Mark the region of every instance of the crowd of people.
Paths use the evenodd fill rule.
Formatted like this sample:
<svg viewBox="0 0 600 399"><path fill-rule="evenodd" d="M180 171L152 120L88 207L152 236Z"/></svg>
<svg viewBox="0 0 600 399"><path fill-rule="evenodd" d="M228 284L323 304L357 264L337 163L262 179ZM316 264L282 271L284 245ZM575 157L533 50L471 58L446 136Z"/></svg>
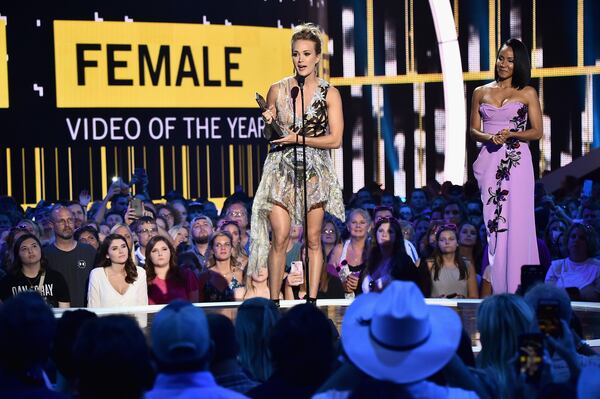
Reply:
<svg viewBox="0 0 600 399"><path fill-rule="evenodd" d="M23 211L10 197L0 199L0 220L7 220L2 229L2 264L0 284L0 323L5 334L15 334L0 342L39 342L25 350L33 359L15 361L11 351L22 349L17 345L6 345L0 370L9 389L43 390L49 385L45 372L52 372L53 389L83 397L137 397L150 390L147 397L167 397L184 385L222 397L237 397L229 389L257 398L285 395L333 397L342 390L349 397L368 397L372 389L383 394L416 397L424 392L439 397L468 397L516 397L532 390L541 396L560 391L561 397L574 397L588 374L586 367L600 364L595 352L581 342L582 331L570 306L570 300L599 301L600 283L599 243L600 211L597 195L585 196L573 181L552 196L545 193L541 183L536 183L535 216L540 264L533 267L543 285L520 287L517 294L493 294L488 268L487 236L476 186L470 182L462 186L432 183L411 193L406 202L374 185L359 190L346 205L346 224L327 214L321 236L324 263L318 289L318 298L355 298L342 325L342 341L328 319L312 305L300 306L281 316L276 303L270 299L269 268L263 264L257 273L247 275L251 200L240 190L227 199L219 215L214 204L201 198L190 202L173 191L158 205L139 191L136 196L143 204L141 215L131 208L130 186L115 181L105 199L92 204L84 191L77 202L41 204ZM424 298L487 298L479 308L477 320L482 347L475 364L468 339L462 345L446 330L455 358L436 359L442 368L421 366L426 374L408 378L387 376L373 353L354 353L344 346L346 324L356 323L350 330L366 327L355 320L407 323L382 305L407 306L406 313L417 312ZM193 347L203 355L179 367L161 362L152 343L152 358L147 346L134 343L141 333L138 325L125 317L98 318L83 309L66 313L56 326L45 312L51 307L120 307L168 303L175 319L167 322L170 327L202 318ZM515 355L519 352L519 336L535 330L537 309L548 300L560 302L562 336L545 338L547 375L533 386L514 372ZM292 225L286 252L286 270L281 284L280 299L307 298L306 276L293 265L304 260L302 225ZM211 314L206 321L200 310L185 304L214 301L242 301L235 324ZM99 375L117 379L106 351L125 352L122 367L135 368L137 375L127 375L123 392L110 392L112 386L99 386ZM391 350L390 359L394 359L394 343L379 342L373 329L371 351ZM101 358L76 359L73 344ZM100 336L115 334L122 342L107 341L105 347L97 348ZM15 318L14 306L33 308L24 319ZM411 367L400 361L394 375L410 374ZM183 339L179 334L163 332L164 339ZM403 349L405 336L381 337L396 340ZM40 336L41 323L52 325ZM59 364L74 350L67 366ZM75 339L80 327L86 336ZM371 308L372 320L362 314ZM351 309L366 306L356 315ZM441 341L432 345L439 352ZM184 373L180 380L172 373ZM161 326L155 320L151 329Z"/></svg>
<svg viewBox="0 0 600 399"><path fill-rule="evenodd" d="M53 307L113 307L168 303L176 299L198 302L240 301L253 297L269 298L269 268L263 263L254 274L247 273L249 255L251 199L240 191L227 198L220 215L212 202L202 199L190 201L173 192L159 205L139 192L136 196L142 203L142 214L136 215L128 200L130 187L119 181L114 183L103 201L90 203L88 194L83 191L78 202L47 204L43 202L25 212L7 196L0 201L0 219L6 219L1 234L0 300L4 301L22 291L35 290ZM326 214L321 234L323 260L317 298L353 298L363 293L381 291L394 280L413 281L427 298L485 298L493 293L488 265L487 232L476 188L469 182L462 186L432 182L428 186L413 190L406 202L375 187L360 189L346 205L346 223ZM600 301L600 269L598 233L600 224L600 207L596 196L583 196L577 185L559 190L556 198L545 193L542 184L537 183L535 200L536 237L540 263L536 267L537 279L565 289L573 300ZM285 270L279 293L280 299L302 299L307 297L302 225L292 225L285 253Z"/></svg>

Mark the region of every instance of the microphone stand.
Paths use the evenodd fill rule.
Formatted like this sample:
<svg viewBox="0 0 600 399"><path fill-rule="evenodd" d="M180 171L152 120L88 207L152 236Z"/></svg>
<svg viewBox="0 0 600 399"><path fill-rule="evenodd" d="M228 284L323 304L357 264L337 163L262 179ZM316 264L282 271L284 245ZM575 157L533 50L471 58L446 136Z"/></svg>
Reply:
<svg viewBox="0 0 600 399"><path fill-rule="evenodd" d="M302 121L301 125L302 141L303 182L304 194L303 192L304 200L304 222L303 226L304 230L304 252L306 265L305 270L307 293L307 297L310 298L309 264L308 245L308 224L307 215L308 211L307 202L307 182L306 159L306 147L305 124L304 99L304 84L305 78L300 75L297 79L300 90L301 99Z"/></svg>

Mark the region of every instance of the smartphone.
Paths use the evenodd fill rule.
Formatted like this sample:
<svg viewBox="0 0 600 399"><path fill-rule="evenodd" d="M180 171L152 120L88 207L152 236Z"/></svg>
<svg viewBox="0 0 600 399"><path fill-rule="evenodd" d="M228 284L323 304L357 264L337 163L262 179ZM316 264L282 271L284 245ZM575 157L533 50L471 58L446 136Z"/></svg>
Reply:
<svg viewBox="0 0 600 399"><path fill-rule="evenodd" d="M555 300L540 300L536 312L538 324L540 331L546 335L549 335L556 338L563 335L562 326L559 314L559 302Z"/></svg>
<svg viewBox="0 0 600 399"><path fill-rule="evenodd" d="M303 279L304 275L303 270L303 262L301 261L293 261L289 264L291 265L290 273L294 274L298 274L302 276L302 280L296 285L299 285L303 283Z"/></svg>
<svg viewBox="0 0 600 399"><path fill-rule="evenodd" d="M523 265L521 268L521 292L523 296L530 288L539 283L544 283L546 274L546 272L542 266L538 264L539 265Z"/></svg>
<svg viewBox="0 0 600 399"><path fill-rule="evenodd" d="M141 199L137 198L131 198L129 204L130 208L135 210L135 216L138 218L142 217L144 213L143 210L143 205Z"/></svg>
<svg viewBox="0 0 600 399"><path fill-rule="evenodd" d="M544 350L543 341L544 337L543 334L521 334L518 339L518 352L517 371L524 376L528 383L539 383L543 366L543 358Z"/></svg>
<svg viewBox="0 0 600 399"><path fill-rule="evenodd" d="M589 179L586 179L583 184L582 192L582 196L590 198L592 197L592 195L593 181Z"/></svg>

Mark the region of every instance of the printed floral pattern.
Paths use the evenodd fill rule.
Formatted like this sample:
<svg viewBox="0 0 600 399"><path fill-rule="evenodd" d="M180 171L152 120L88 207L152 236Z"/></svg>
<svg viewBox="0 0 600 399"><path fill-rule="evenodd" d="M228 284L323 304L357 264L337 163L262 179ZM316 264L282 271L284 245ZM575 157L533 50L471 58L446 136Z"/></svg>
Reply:
<svg viewBox="0 0 600 399"><path fill-rule="evenodd" d="M505 141L505 157L502 159L497 167L496 176L496 187L488 187L488 193L490 196L486 205L492 204L496 206L494 213L494 218L487 221L487 227L490 235L508 231L509 229L500 225L506 223L506 218L502 215L503 205L508 199L509 194L509 190L502 188L502 182L510 180L511 170L519 165L521 158L520 143L517 138L511 137ZM528 108L524 104L517 112L517 113L509 122L514 125L509 131L516 132L525 130L527 119L527 114Z"/></svg>

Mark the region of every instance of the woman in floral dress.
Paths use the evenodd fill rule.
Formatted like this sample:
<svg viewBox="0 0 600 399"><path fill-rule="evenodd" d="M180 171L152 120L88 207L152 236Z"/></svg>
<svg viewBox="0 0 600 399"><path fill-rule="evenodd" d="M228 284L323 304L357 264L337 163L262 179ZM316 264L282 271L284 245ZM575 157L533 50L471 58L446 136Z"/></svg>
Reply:
<svg viewBox="0 0 600 399"><path fill-rule="evenodd" d="M528 85L531 71L527 48L518 39L509 39L499 48L495 69L495 81L476 88L473 94L470 121L470 137L483 144L479 155L473 166L475 176L478 182L484 207L484 222L487 228L488 252L490 270L486 273L490 278L494 293L515 292L520 281L520 270L522 265L539 263L534 216L534 180L531 154L527 142L541 139L543 133L541 107L535 90ZM526 126L529 118L530 127Z"/></svg>

